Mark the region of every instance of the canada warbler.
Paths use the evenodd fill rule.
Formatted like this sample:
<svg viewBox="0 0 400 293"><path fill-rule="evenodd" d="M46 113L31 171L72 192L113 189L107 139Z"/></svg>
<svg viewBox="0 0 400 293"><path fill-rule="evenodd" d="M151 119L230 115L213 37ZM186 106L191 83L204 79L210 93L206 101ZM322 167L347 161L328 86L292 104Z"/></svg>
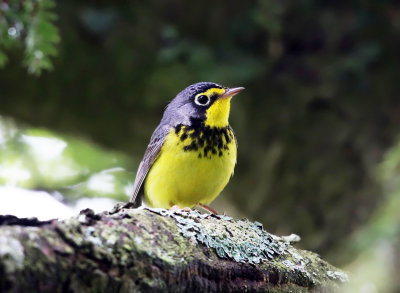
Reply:
<svg viewBox="0 0 400 293"><path fill-rule="evenodd" d="M205 207L217 197L226 185L233 173L236 162L237 150L237 145L234 133L228 122L231 98L244 89L243 87L227 88L211 82L201 82L189 86L178 94L169 104L166 109L159 125L153 133L137 172L134 184L134 191L130 201L133 202L138 201L137 195L143 196L142 203L147 206L159 208L184 207L192 207L198 204Z"/></svg>

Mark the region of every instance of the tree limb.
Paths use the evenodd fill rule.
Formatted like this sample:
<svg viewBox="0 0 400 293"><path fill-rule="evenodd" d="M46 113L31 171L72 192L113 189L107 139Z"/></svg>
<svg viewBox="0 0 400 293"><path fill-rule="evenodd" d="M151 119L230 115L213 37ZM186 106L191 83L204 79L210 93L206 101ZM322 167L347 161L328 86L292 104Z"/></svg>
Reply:
<svg viewBox="0 0 400 293"><path fill-rule="evenodd" d="M346 275L311 252L296 249L282 239L263 230L261 224L243 220L235 220L226 216L202 215L197 212L171 211L159 209L131 209L117 206L113 211L96 215L89 209L82 211L79 216L67 220L42 222L34 219L20 219L10 216L0 216L0 292L173 292L336 292L347 279Z"/></svg>

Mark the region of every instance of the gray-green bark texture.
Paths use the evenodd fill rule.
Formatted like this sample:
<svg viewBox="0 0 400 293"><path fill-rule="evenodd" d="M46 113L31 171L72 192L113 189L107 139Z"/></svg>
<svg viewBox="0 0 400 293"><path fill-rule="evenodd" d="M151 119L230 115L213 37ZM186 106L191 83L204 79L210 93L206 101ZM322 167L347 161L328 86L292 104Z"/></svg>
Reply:
<svg viewBox="0 0 400 293"><path fill-rule="evenodd" d="M338 292L342 283L347 281L347 275L324 261L317 255L311 252L294 248L285 238L277 237L263 230L261 224L243 219L239 221L223 215L200 214L196 211L172 211L160 209L132 209L118 205L113 211L100 214L96 214L89 209L81 212L79 216L70 219L41 222L34 219L21 219L11 216L0 216L0 292Z"/></svg>

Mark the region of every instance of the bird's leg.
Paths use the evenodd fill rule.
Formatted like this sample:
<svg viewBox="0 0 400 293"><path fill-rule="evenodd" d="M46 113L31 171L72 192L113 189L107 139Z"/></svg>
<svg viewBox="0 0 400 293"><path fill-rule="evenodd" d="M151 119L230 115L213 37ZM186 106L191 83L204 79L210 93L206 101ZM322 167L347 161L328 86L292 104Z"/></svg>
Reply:
<svg viewBox="0 0 400 293"><path fill-rule="evenodd" d="M217 215L218 213L217 211L206 205L200 203L196 204L199 206L210 213L210 214L214 214Z"/></svg>
<svg viewBox="0 0 400 293"><path fill-rule="evenodd" d="M193 210L189 207L186 207L182 208L177 205L174 205L169 209L174 211L178 210L182 210L188 212L192 211Z"/></svg>

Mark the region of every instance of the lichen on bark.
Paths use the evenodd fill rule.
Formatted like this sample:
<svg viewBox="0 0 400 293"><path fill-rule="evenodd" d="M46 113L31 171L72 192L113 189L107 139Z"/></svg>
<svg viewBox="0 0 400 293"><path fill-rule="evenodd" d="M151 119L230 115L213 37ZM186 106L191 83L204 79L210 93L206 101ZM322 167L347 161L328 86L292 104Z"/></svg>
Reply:
<svg viewBox="0 0 400 293"><path fill-rule="evenodd" d="M96 214L89 210L82 211L79 216L64 221L32 222L17 219L13 222L0 220L0 292L40 291L45 292L167 292L237 292L241 291L264 292L334 292L339 290L341 284L346 278L345 274L322 260L316 254L295 248L281 238L264 231L261 225L247 220L236 220L225 216L203 215L195 211L170 211L158 209L130 209L119 206L109 213Z"/></svg>

